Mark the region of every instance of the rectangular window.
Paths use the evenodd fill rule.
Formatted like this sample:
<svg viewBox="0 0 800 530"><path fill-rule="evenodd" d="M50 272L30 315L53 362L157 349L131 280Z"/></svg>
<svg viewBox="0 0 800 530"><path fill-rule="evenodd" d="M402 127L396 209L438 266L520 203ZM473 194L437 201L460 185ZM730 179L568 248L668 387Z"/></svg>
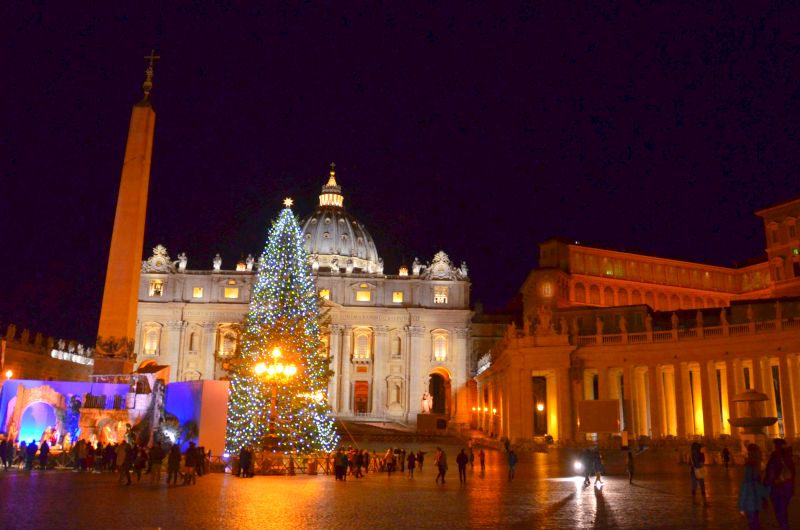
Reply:
<svg viewBox="0 0 800 530"><path fill-rule="evenodd" d="M371 291L368 291L360 290L356 292L356 301L361 302L367 302L371 301Z"/></svg>
<svg viewBox="0 0 800 530"><path fill-rule="evenodd" d="M790 238L795 239L796 237L796 227L794 224L790 224L788 227L788 231Z"/></svg>
<svg viewBox="0 0 800 530"><path fill-rule="evenodd" d="M224 298L229 299L238 299L239 297L239 291L238 287L225 287L224 290Z"/></svg>
<svg viewBox="0 0 800 530"><path fill-rule="evenodd" d="M193 298L202 298L203 296L203 291L204 293L203 287L194 287L193 290Z"/></svg>
<svg viewBox="0 0 800 530"><path fill-rule="evenodd" d="M436 304L448 304L448 287L444 286L435 286L434 289L434 295L433 302Z"/></svg>
<svg viewBox="0 0 800 530"><path fill-rule="evenodd" d="M326 300L330 300L330 290L328 289L320 289L319 294L321 298Z"/></svg>
<svg viewBox="0 0 800 530"><path fill-rule="evenodd" d="M392 302L395 303L402 303L404 300L404 293L401 291L393 291L392 294Z"/></svg>
<svg viewBox="0 0 800 530"><path fill-rule="evenodd" d="M149 286L149 296L154 296L161 297L163 294L164 280L151 280Z"/></svg>

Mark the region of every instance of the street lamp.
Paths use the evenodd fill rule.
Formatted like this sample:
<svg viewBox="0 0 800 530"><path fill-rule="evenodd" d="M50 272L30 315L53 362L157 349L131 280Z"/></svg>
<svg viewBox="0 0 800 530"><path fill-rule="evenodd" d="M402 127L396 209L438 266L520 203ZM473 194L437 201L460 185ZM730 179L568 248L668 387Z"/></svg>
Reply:
<svg viewBox="0 0 800 530"><path fill-rule="evenodd" d="M256 376L270 384L271 388L271 399L270 436L275 436L275 424L277 420L277 384L289 380L297 374L298 369L295 365L290 363L286 364L280 361L282 353L279 347L275 347L270 354L271 360L269 363L263 361L256 364L254 370Z"/></svg>
<svg viewBox="0 0 800 530"><path fill-rule="evenodd" d="M10 369L6 371L5 374L6 379L9 380L11 379L13 375L13 371Z"/></svg>

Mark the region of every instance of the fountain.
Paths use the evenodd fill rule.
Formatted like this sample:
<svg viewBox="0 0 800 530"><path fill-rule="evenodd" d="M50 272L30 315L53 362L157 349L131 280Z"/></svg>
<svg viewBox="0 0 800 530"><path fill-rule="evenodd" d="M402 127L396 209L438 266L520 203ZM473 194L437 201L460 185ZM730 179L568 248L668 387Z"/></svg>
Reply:
<svg viewBox="0 0 800 530"><path fill-rule="evenodd" d="M749 389L736 395L732 399L736 412L736 418L729 418L728 422L734 427L740 427L742 430L739 437L741 442L742 452L748 444L753 443L759 446L762 451L766 451L767 436L764 429L776 423L777 417L766 417L766 403L769 398L764 394L753 389Z"/></svg>

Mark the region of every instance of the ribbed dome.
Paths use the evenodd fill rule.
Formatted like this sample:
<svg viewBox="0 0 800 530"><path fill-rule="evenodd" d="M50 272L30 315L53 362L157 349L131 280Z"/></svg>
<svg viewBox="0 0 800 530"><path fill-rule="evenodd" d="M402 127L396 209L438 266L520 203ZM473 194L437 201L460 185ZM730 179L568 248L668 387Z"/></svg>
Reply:
<svg viewBox="0 0 800 530"><path fill-rule="evenodd" d="M327 184L323 186L318 209L305 221L303 228L305 247L311 256L313 270L337 272L383 273L383 262L378 255L373 239L364 226L344 210L341 188L336 182L335 165L331 164L330 176Z"/></svg>

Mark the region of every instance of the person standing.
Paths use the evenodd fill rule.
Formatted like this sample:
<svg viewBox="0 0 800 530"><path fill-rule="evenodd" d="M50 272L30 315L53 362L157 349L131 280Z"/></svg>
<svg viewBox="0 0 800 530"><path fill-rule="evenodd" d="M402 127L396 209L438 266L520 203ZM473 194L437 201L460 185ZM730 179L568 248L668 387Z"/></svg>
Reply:
<svg viewBox="0 0 800 530"><path fill-rule="evenodd" d="M2 465L5 470L9 469L8 468L7 455L6 450L8 442L4 437L0 442L0 461L2 461Z"/></svg>
<svg viewBox="0 0 800 530"><path fill-rule="evenodd" d="M626 464L627 470L629 477L629 484L632 484L634 475L634 459L632 451L629 449L627 452L627 460Z"/></svg>
<svg viewBox="0 0 800 530"><path fill-rule="evenodd" d="M508 481L513 480L515 476L515 468L518 462L518 458L514 450L510 449L507 454L508 466L509 466L508 473Z"/></svg>
<svg viewBox="0 0 800 530"><path fill-rule="evenodd" d="M690 460L690 471L692 486L692 495L694 498L698 485L699 487L704 501L706 497L705 482L705 477L706 471L704 466L705 462L705 456L701 450L701 444L697 442L693 442L691 445Z"/></svg>
<svg viewBox="0 0 800 530"><path fill-rule="evenodd" d="M412 451L408 453L407 462L408 474L409 478L413 478L414 471L416 466L416 454Z"/></svg>
<svg viewBox="0 0 800 530"><path fill-rule="evenodd" d="M168 478L167 480L168 484L177 484L177 482L180 466L181 455L179 446L177 444L173 444L168 455ZM243 470L244 466L242 466Z"/></svg>
<svg viewBox="0 0 800 530"><path fill-rule="evenodd" d="M194 442L189 442L189 446L185 454L184 461L185 465L184 470L184 485L192 484L196 484L196 470L198 463L198 455Z"/></svg>
<svg viewBox="0 0 800 530"><path fill-rule="evenodd" d="M722 453L722 457L725 469L728 470L731 457L730 451L728 447L727 446L723 448Z"/></svg>
<svg viewBox="0 0 800 530"><path fill-rule="evenodd" d="M747 447L747 457L745 465L744 477L740 485L738 500L739 511L747 517L749 530L760 530L759 513L767 497L767 491L761 482L760 474L762 457L760 448L755 444L749 444Z"/></svg>
<svg viewBox="0 0 800 530"><path fill-rule="evenodd" d="M445 484L445 475L448 468L447 463L446 454L440 447L436 447L436 452L434 458L434 464L437 466L438 472L435 482L438 484L441 477L442 484Z"/></svg>
<svg viewBox="0 0 800 530"><path fill-rule="evenodd" d="M116 457L116 464L119 471L119 477L118 481L120 484L125 480L127 485L131 485L131 475L130 473L132 465L132 451L127 441L123 441L117 448Z"/></svg>
<svg viewBox="0 0 800 530"><path fill-rule="evenodd" d="M480 464L480 469L482 474L483 473L485 472L485 456L486 456L484 451L483 448L481 448L478 455Z"/></svg>
<svg viewBox="0 0 800 530"><path fill-rule="evenodd" d="M416 459L419 471L420 473L422 470L424 459L424 455L425 453L421 450L420 449L417 453L417 457Z"/></svg>
<svg viewBox="0 0 800 530"><path fill-rule="evenodd" d="M461 484L466 484L466 466L469 461L469 459L465 452L466 451L462 448L460 452L456 458L456 462L458 467L459 475L459 480Z"/></svg>
<svg viewBox="0 0 800 530"><path fill-rule="evenodd" d="M770 456L766 467L764 484L770 488L770 498L776 518L782 530L789 530L788 510L790 501L794 493L796 473L791 447L787 446L786 441L780 438L773 439L774 449Z"/></svg>
<svg viewBox="0 0 800 530"><path fill-rule="evenodd" d="M41 444L39 451L39 461L41 470L47 470L48 457L50 449L49 445L47 440L43 440Z"/></svg>
<svg viewBox="0 0 800 530"><path fill-rule="evenodd" d="M26 470L32 470L35 457L37 450L37 446L35 440L32 440L26 447Z"/></svg>

